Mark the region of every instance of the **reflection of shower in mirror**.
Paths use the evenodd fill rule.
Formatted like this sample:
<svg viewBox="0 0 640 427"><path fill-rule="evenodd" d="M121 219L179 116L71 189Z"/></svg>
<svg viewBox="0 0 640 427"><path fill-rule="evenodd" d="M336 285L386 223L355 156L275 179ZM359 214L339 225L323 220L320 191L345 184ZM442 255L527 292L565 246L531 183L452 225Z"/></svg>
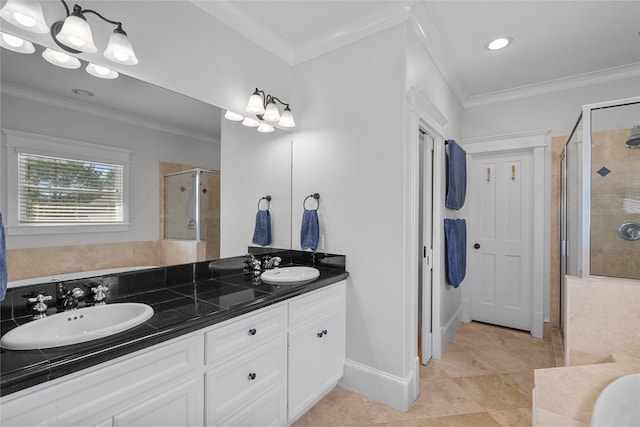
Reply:
<svg viewBox="0 0 640 427"><path fill-rule="evenodd" d="M637 124L631 129L629 137L626 141L626 147L632 149L639 149L640 147L640 124Z"/></svg>
<svg viewBox="0 0 640 427"><path fill-rule="evenodd" d="M219 172L196 168L164 175L164 239L206 241L208 247L210 242L219 242Z"/></svg>

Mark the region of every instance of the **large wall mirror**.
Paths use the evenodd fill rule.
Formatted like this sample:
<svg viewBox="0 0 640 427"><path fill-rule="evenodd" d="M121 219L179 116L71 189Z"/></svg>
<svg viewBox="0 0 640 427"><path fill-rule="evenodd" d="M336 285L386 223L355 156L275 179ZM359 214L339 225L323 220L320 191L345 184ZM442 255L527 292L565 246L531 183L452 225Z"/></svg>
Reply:
<svg viewBox="0 0 640 427"><path fill-rule="evenodd" d="M7 235L7 249L17 249L109 243L136 242L162 239L162 165L180 165L220 172L220 257L243 255L251 243L258 203L263 196L271 195L272 247L291 248L291 154L292 134L278 129L271 133L265 134L224 119L219 108L124 75L112 80L95 78L85 71L86 61L77 69L64 69L46 62L41 55L45 47L36 45L36 52L28 55L1 49L1 87L2 91L1 128L83 142L123 147L132 150L130 181L130 226L128 231L87 235L76 233L52 235ZM14 201L7 198L6 167L6 149L3 144L1 187L3 213Z"/></svg>

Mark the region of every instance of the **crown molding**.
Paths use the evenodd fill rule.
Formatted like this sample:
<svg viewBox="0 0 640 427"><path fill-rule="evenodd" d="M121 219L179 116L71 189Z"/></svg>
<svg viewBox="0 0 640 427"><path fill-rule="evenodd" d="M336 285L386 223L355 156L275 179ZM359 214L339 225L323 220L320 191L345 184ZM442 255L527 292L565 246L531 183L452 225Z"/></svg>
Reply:
<svg viewBox="0 0 640 427"><path fill-rule="evenodd" d="M368 36L389 28L393 26L407 21L410 15L412 2L406 1L395 1L379 7L364 15L357 20L352 22L334 31L330 34L325 34L310 41L295 46L293 53L293 65L296 65Z"/></svg>
<svg viewBox="0 0 640 427"><path fill-rule="evenodd" d="M174 125L169 125L162 121L150 119L129 113L124 113L111 108L99 106L89 103L39 90L8 82L3 82L0 89L2 93L56 107L68 109L76 112L92 114L101 117L131 124L206 142L220 144L220 139L211 139L211 136L200 132L196 132L191 129Z"/></svg>
<svg viewBox="0 0 640 427"><path fill-rule="evenodd" d="M465 109L491 104L509 101L556 92L566 90L609 82L629 78L640 77L640 61L636 63L615 67L544 82L470 97L462 104Z"/></svg>
<svg viewBox="0 0 640 427"><path fill-rule="evenodd" d="M240 10L229 0L218 0L214 1L200 0L189 0L195 5L222 22L233 30L252 41L259 46L292 66L294 65L294 47L260 22L254 19Z"/></svg>
<svg viewBox="0 0 640 427"><path fill-rule="evenodd" d="M454 95L460 104L463 104L467 97L466 92L450 57L448 53L445 45L436 28L431 17L422 2L418 2L414 4L409 17L409 24L434 64L449 86Z"/></svg>

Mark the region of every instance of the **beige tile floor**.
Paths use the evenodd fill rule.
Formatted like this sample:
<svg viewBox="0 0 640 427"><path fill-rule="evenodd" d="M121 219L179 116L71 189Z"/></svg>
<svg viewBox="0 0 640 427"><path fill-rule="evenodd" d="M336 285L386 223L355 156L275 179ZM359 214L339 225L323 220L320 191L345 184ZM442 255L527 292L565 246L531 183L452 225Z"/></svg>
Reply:
<svg viewBox="0 0 640 427"><path fill-rule="evenodd" d="M409 412L401 412L352 391L337 387L296 422L294 427L319 426L531 426L531 394L534 378L534 369L563 366L563 358L559 336L556 329L545 327L544 339L535 339L529 333L480 323L473 322L468 324L463 324L440 361L434 359L420 369L420 393Z"/></svg>

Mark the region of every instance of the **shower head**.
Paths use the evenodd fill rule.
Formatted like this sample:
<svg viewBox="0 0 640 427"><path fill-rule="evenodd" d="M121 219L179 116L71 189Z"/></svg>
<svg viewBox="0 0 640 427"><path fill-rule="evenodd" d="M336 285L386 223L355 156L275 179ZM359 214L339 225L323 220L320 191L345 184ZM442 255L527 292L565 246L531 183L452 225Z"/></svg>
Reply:
<svg viewBox="0 0 640 427"><path fill-rule="evenodd" d="M632 149L639 149L640 147L640 124L634 126L631 130L630 135L626 142L626 147Z"/></svg>

